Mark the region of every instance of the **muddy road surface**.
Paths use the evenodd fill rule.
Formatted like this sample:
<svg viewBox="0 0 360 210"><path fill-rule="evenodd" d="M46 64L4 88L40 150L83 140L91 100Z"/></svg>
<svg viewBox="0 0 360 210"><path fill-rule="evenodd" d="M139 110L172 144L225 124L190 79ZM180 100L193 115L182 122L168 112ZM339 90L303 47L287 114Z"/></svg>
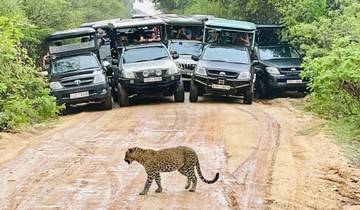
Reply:
<svg viewBox="0 0 360 210"><path fill-rule="evenodd" d="M70 115L61 117L63 123L52 129L29 135L3 135L0 139L0 151L2 155L0 162L0 209L340 209L353 209L360 208L360 174L358 169L350 164L343 156L338 147L333 144L326 132L318 128L319 123L316 118L297 109L303 99L278 99L254 103L250 106L241 104L238 99L206 98L198 103L192 104L188 102L177 104L170 99L136 100L132 106L125 108L119 108L115 105L112 111L85 111L89 107L81 108ZM124 155L128 147L139 146L145 148L161 149L181 145L192 147L198 153L203 175L211 180L216 172L220 172L220 180L214 184L208 185L199 180L196 193L185 191L186 178L177 172L162 174L163 193L155 194L156 185L154 181L147 196L137 195L142 191L146 177L144 169L137 162L130 165L124 162Z"/></svg>

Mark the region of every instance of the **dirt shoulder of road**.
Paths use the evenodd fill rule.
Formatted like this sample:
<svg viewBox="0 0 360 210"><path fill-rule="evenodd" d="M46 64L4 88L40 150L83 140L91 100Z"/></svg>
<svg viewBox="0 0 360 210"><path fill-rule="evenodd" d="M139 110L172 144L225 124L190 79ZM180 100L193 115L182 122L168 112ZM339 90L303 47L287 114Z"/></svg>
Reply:
<svg viewBox="0 0 360 210"><path fill-rule="evenodd" d="M259 108L273 117L278 121L280 128L280 133L279 146L275 157L272 174L270 194L268 199L274 209L281 208L289 208L304 209L308 208L323 209L346 208L360 209L360 169L354 166L344 155L339 146L333 143L333 137L330 131L323 127L324 122L319 119L315 116L309 113L305 113L297 108L301 102L297 99L289 99L287 100L278 99L271 101L271 105L260 104Z"/></svg>
<svg viewBox="0 0 360 210"><path fill-rule="evenodd" d="M6 133L0 132L0 154L1 152L0 161L0 165L10 161L14 159L24 151L29 148L33 148L40 144L44 140L45 140L44 136L47 136L51 134L67 127L76 122L76 119L80 119L80 116L74 115L72 116L60 117L41 124L38 124L34 126L30 126L23 130L15 133Z"/></svg>

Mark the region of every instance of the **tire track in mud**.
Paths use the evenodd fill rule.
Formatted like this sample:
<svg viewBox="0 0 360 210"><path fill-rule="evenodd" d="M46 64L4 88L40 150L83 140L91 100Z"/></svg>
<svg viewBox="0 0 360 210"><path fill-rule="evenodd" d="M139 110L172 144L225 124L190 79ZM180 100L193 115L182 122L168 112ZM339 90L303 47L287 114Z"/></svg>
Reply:
<svg viewBox="0 0 360 210"><path fill-rule="evenodd" d="M256 209L265 207L268 204L266 199L269 193L272 180L272 169L274 164L277 151L279 145L280 129L280 124L272 117L258 108L255 104L247 109L241 107L237 109L252 116L260 125L260 136L258 140L256 148L254 150L240 166L234 171L233 175L240 185L240 192L235 193L239 196L235 196L234 193L230 193L231 200L238 199L235 203L238 203L240 209Z"/></svg>

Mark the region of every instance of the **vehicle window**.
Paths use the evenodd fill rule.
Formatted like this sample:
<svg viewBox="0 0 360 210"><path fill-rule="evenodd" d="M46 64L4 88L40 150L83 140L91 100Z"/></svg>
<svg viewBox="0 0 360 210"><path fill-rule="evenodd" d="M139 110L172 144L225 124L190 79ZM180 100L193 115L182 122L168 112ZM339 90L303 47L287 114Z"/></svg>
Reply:
<svg viewBox="0 0 360 210"><path fill-rule="evenodd" d="M169 25L171 26L167 26L167 33L169 37L169 39L173 39L190 40L202 40L203 31L203 27L201 26L185 26Z"/></svg>
<svg viewBox="0 0 360 210"><path fill-rule="evenodd" d="M234 45L239 46L248 46L246 47L252 46L253 42L253 34L251 33L235 31L219 30L211 29L207 29L205 35L205 41L209 43L226 44Z"/></svg>
<svg viewBox="0 0 360 210"><path fill-rule="evenodd" d="M106 58L111 58L111 52L110 43L106 42L104 44L100 46L99 51L100 56L101 60L104 60Z"/></svg>
<svg viewBox="0 0 360 210"><path fill-rule="evenodd" d="M169 56L166 49L163 47L143 47L145 48L140 48L130 49L125 51L123 57L123 63L133 63L149 61L156 60L167 59L170 57Z"/></svg>
<svg viewBox="0 0 360 210"><path fill-rule="evenodd" d="M161 39L163 32L161 31L165 30L160 26L146 26L144 27L131 28L121 29L117 29L116 32L116 42L118 46L125 46L131 44L141 43L146 42L157 42L161 41Z"/></svg>
<svg viewBox="0 0 360 210"><path fill-rule="evenodd" d="M93 55L80 55L82 56L67 57L58 59L52 63L52 72L55 74L67 72L72 71L88 69L95 68L99 68L99 64L96 57Z"/></svg>
<svg viewBox="0 0 360 210"><path fill-rule="evenodd" d="M87 36L79 37L56 40L49 42L49 49L50 53L54 54L58 53L71 51L85 49L94 48L96 43L93 35L89 35Z"/></svg>
<svg viewBox="0 0 360 210"><path fill-rule="evenodd" d="M198 55L201 53L202 45L201 43L187 42L174 42L170 44L169 49L171 51L176 51L178 54L183 55Z"/></svg>
<svg viewBox="0 0 360 210"><path fill-rule="evenodd" d="M224 62L238 63L249 64L249 56L247 51L239 49L231 48L211 48L211 47L206 49L203 55L202 59L206 60Z"/></svg>
<svg viewBox="0 0 360 210"><path fill-rule="evenodd" d="M293 48L288 46L279 46L275 47L259 48L260 59L262 60L266 60L284 58L300 58L300 56L297 51Z"/></svg>

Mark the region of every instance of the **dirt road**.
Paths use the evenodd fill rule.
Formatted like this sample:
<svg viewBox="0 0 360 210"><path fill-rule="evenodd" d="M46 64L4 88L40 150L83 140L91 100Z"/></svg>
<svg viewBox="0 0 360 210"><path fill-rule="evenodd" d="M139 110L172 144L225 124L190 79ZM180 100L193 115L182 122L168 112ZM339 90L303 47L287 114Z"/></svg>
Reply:
<svg viewBox="0 0 360 210"><path fill-rule="evenodd" d="M11 136L6 136L0 139L0 152L3 152L0 167L0 209L269 209L317 209L360 208L360 171L348 163L339 150L320 129L316 129L319 123L315 117L297 110L295 106L301 103L300 99L279 99L256 103L250 106L240 104L238 100L215 98L208 98L196 104L174 104L171 99L157 100L138 100L132 107L120 108L114 105L113 111L91 111L78 113L63 117L64 124L41 135L21 136L10 142ZM128 147L135 146L158 149L179 145L191 146L198 153L203 173L207 179L212 179L216 172L220 171L220 180L211 186L199 181L196 193L185 191L186 178L177 172L162 174L163 193L155 194L155 182L147 196L139 196L144 184L146 176L142 166L136 163L128 165L124 162L124 154Z"/></svg>

